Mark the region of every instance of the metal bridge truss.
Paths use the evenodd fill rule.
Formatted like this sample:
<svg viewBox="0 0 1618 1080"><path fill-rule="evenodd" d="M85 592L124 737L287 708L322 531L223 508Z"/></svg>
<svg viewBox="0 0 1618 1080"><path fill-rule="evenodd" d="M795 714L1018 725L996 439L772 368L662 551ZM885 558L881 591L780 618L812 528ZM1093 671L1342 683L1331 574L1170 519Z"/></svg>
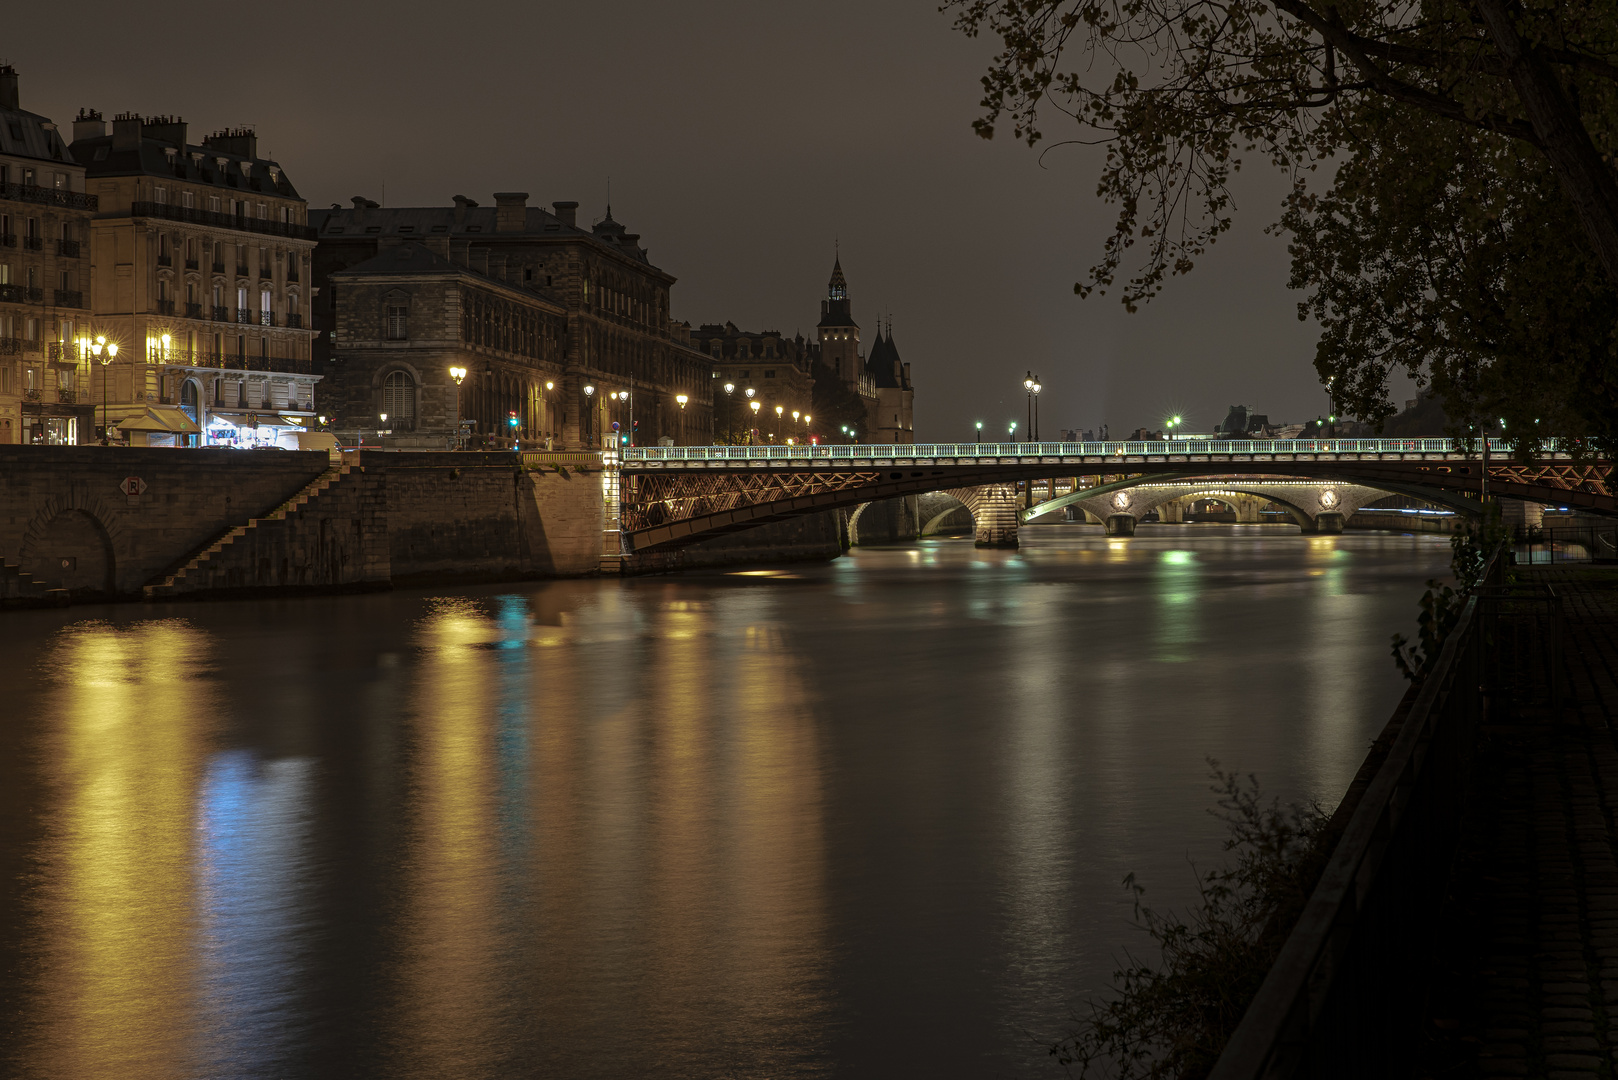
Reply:
<svg viewBox="0 0 1618 1080"><path fill-rule="evenodd" d="M1463 508L1478 496L1483 468L1480 458L1455 452L1373 453L1364 451L1330 453L1317 446L1315 454L1189 457L1180 455L1078 456L1056 455L926 459L761 459L754 453L741 460L693 460L697 452L733 450L738 448L647 448L626 453L622 471L620 512L626 552L670 548L804 514L926 492L1071 476L1182 479L1256 473L1365 485ZM1577 463L1560 454L1527 466L1502 456L1489 462L1490 494L1617 515L1618 505L1605 481L1606 463ZM812 448L845 453L852 448ZM772 447L742 450L800 450Z"/></svg>

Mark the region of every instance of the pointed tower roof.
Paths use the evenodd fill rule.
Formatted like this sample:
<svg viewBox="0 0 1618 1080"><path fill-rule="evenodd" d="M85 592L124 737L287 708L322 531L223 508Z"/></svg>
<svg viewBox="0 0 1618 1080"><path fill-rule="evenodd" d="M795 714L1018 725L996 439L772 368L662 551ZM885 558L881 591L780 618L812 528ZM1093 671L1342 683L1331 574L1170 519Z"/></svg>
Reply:
<svg viewBox="0 0 1618 1080"><path fill-rule="evenodd" d="M840 264L840 256L834 259L834 267L828 285L828 299L847 299L847 282Z"/></svg>

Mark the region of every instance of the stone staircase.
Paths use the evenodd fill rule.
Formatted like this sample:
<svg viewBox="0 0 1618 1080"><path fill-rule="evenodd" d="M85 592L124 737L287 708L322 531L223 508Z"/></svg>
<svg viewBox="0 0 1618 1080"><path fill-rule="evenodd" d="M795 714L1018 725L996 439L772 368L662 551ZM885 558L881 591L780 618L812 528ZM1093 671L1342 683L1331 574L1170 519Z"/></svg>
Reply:
<svg viewBox="0 0 1618 1080"><path fill-rule="evenodd" d="M32 574L20 569L20 565L0 558L0 607L28 607L62 605L69 603L67 590L49 587L47 583L39 580Z"/></svg>
<svg viewBox="0 0 1618 1080"><path fill-rule="evenodd" d="M234 527L207 547L198 552L187 562L161 581L143 586L143 598L148 601L160 600L193 591L207 581L210 565L241 538L271 522L284 521L291 515L299 512L351 472L353 466L347 463L337 464L333 466L289 499L261 517L251 519L246 525Z"/></svg>

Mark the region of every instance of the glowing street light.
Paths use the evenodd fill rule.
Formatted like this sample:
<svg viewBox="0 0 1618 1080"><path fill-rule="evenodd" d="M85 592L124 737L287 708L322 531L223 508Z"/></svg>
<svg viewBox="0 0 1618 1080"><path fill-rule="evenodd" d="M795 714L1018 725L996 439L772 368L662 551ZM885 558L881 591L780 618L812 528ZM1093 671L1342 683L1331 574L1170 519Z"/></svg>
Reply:
<svg viewBox="0 0 1618 1080"><path fill-rule="evenodd" d="M118 349L117 343L108 343L104 335L97 337L90 347L91 351L103 368L103 425L102 446L110 445L110 433L108 429L107 388L108 379L107 366L115 359Z"/></svg>
<svg viewBox="0 0 1618 1080"><path fill-rule="evenodd" d="M454 437L456 449L461 449L461 384L468 373L466 368L452 365L448 370L449 375L456 385L456 408L455 413L456 419Z"/></svg>
<svg viewBox="0 0 1618 1080"><path fill-rule="evenodd" d="M749 443L751 446L754 442L754 433L756 429L756 424L758 413L762 403L757 400L750 400L749 405L753 413L755 427L750 427L749 432ZM750 399L754 392L750 387L746 392Z"/></svg>
<svg viewBox="0 0 1618 1080"><path fill-rule="evenodd" d="M976 431L975 438L975 443L981 444L981 435L983 427L984 426L982 421L975 421L975 427Z"/></svg>

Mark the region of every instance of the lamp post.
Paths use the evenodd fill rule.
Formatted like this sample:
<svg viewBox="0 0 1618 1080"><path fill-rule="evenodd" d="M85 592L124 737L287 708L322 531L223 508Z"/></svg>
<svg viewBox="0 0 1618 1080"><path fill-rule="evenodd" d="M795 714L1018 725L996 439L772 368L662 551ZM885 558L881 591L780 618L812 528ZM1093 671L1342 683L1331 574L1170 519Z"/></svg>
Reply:
<svg viewBox="0 0 1618 1080"><path fill-rule="evenodd" d="M1033 397L1035 381L1030 370L1024 380L1024 386L1027 397L1027 425L1025 429L1025 438L1030 437L1033 427Z"/></svg>
<svg viewBox="0 0 1618 1080"><path fill-rule="evenodd" d="M104 335L97 337L90 347L92 353L101 365L103 377L103 432L101 441L103 446L110 446L110 435L107 403L108 397L108 366L115 359L118 349L117 343L108 343Z"/></svg>
<svg viewBox="0 0 1618 1080"><path fill-rule="evenodd" d="M1176 434L1175 429L1178 428L1182 421L1181 417L1177 415L1168 419L1165 424L1169 432L1168 437L1169 441L1174 441Z"/></svg>
<svg viewBox="0 0 1618 1080"><path fill-rule="evenodd" d="M675 396L680 409L680 433L681 445L687 445L686 441L687 435L685 418L685 409L689 399L687 395L682 393Z"/></svg>
<svg viewBox="0 0 1618 1080"><path fill-rule="evenodd" d="M749 430L749 445L753 445L755 441L755 435L758 412L762 403L755 399L749 402L749 406L753 414L753 420ZM754 393L750 388L746 393L750 396Z"/></svg>
<svg viewBox="0 0 1618 1080"><path fill-rule="evenodd" d="M1335 419L1335 406L1333 388L1335 376L1328 378L1325 389L1328 400L1328 438L1334 437Z"/></svg>
<svg viewBox="0 0 1618 1080"><path fill-rule="evenodd" d="M975 421L975 444L981 444L981 435L983 427L983 421Z"/></svg>
<svg viewBox="0 0 1618 1080"><path fill-rule="evenodd" d="M728 381L722 386L725 394L725 427L727 439L733 440L734 436L732 409L732 397L736 387L734 383Z"/></svg>
<svg viewBox="0 0 1618 1080"><path fill-rule="evenodd" d="M461 439L461 384L467 374L467 369L457 366L450 366L448 372L456 387L455 406L455 412L454 445L457 450L462 448Z"/></svg>
<svg viewBox="0 0 1618 1080"><path fill-rule="evenodd" d="M774 436L774 438L779 439L781 422L784 412L784 406L778 404L774 410L776 414L777 420Z"/></svg>
<svg viewBox="0 0 1618 1080"><path fill-rule="evenodd" d="M1042 384L1039 377L1035 375L1031 389L1033 408L1032 429L1030 433L1031 441L1036 443L1040 440L1038 409L1038 397L1042 390Z"/></svg>
<svg viewBox="0 0 1618 1080"><path fill-rule="evenodd" d="M813 443L814 439L811 426L812 422L812 417L809 413L804 413L803 420L805 427L805 440Z"/></svg>
<svg viewBox="0 0 1618 1080"><path fill-rule="evenodd" d="M1008 437L1011 442L1015 443L1016 441L1015 433L1017 426L1017 421L1010 421L1008 427Z"/></svg>
<svg viewBox="0 0 1618 1080"><path fill-rule="evenodd" d="M595 392L595 387L589 383L582 388L587 399L586 415L589 421L589 429L588 438L596 438L595 426L595 416L593 410L593 396Z"/></svg>

